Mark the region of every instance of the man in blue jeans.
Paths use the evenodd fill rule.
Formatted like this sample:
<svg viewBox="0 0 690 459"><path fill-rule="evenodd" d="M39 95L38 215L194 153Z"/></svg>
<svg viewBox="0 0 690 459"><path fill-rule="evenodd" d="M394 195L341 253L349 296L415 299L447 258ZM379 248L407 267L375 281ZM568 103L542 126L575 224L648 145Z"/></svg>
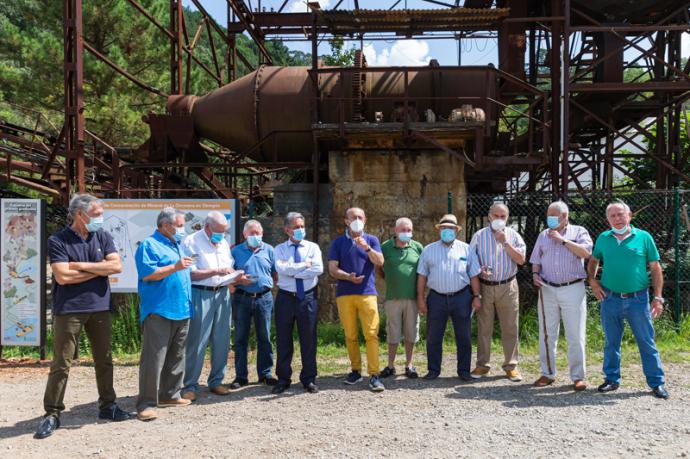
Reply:
<svg viewBox="0 0 690 459"><path fill-rule="evenodd" d="M668 399L669 395L664 386L664 375L659 354L655 343L652 319L660 316L663 311L664 299L662 295L663 275L659 260L659 254L653 239L649 233L631 225L632 212L625 202L615 202L606 207L607 219L612 229L604 232L598 237L588 264L588 276L593 293L601 303L601 320L605 338L603 369L606 379L598 388L598 392L611 392L619 388L621 376L620 372L621 344L626 319L637 342L647 383L657 398ZM647 267L651 273L654 298L649 303L649 279ZM595 279L600 262L604 262L601 283Z"/></svg>
<svg viewBox="0 0 690 459"><path fill-rule="evenodd" d="M248 384L247 352L252 317L254 320L257 339L257 370L259 383L275 386L279 381L270 374L273 364L273 352L270 337L271 320L273 309L273 299L271 291L277 279L275 264L274 248L262 241L263 233L262 225L257 220L249 220L244 224L243 233L245 241L232 249L232 256L235 261L235 269L244 271L251 283L237 287L232 300L235 311L234 323L235 327L234 345L236 377L229 388L237 389Z"/></svg>

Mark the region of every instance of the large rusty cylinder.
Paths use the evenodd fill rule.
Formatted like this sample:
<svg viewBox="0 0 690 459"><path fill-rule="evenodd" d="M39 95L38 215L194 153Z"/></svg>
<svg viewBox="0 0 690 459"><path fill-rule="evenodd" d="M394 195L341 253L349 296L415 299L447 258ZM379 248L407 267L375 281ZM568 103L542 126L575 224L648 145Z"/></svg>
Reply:
<svg viewBox="0 0 690 459"><path fill-rule="evenodd" d="M288 67L262 66L255 71L204 96L171 96L168 100L168 111L172 114L192 116L196 134L257 160L270 161L310 161L315 143L311 132L313 123L365 122L376 123L378 112L383 113L383 122L400 121L395 118L396 109L403 107L406 95L405 73L402 69L386 68L360 72L334 68L318 74L318 99L309 67ZM498 106L490 101L496 98L497 77L492 67L472 67L450 68L445 67L409 69L407 75L407 95L408 107L420 121L424 121L427 110L433 110L437 120L447 120L454 109L468 104L481 109L489 120L495 120Z"/></svg>

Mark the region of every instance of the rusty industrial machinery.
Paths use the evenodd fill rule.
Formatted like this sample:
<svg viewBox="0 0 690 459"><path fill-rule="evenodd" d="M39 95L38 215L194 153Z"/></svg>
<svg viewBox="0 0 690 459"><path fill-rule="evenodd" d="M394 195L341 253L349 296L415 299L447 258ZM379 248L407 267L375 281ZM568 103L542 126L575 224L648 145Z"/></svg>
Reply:
<svg viewBox="0 0 690 459"><path fill-rule="evenodd" d="M135 0L127 0L136 14L155 24L170 44L170 92L154 88L109 60L106 54L82 39L82 0L64 0L64 38L65 124L48 132L34 127L14 126L0 120L0 158L7 172L1 178L65 199L71 190L88 190L115 197L198 195L250 198L286 171L302 171L289 179L312 184L318 197L318 184L328 182L328 153L353 151L442 152L464 164L463 177L469 191L613 189L616 176L625 176L642 188L675 186L680 179L690 180L682 171L689 152L680 150L681 110L690 93L690 67L681 58L681 34L689 32L690 2L666 0L601 0L596 2L571 0L502 0L428 1L429 9L403 9L400 1L367 3L380 9L361 9L356 1L354 10L320 8L318 2L309 2L309 12L286 14L284 1L276 12L254 7L241 0L227 0L227 23L222 26L206 12L202 0L192 0L203 17L213 51L213 69L202 63L193 53L179 0L170 0L169 26L164 25ZM83 92L84 49L139 87L167 99L168 112L144 114L151 136L143 145L112 147L85 127ZM498 41L498 62L489 66L439 66L434 60L426 67L369 67L360 50L351 68L324 67L318 60L318 41L338 36L348 40L415 38L466 40L491 37ZM272 40L304 40L312 43L311 67L275 67L265 41ZM199 65L219 87L207 95L188 95L189 67ZM657 164L655 182L644 180L623 161L632 154L647 157ZM255 44L259 65L255 68L236 46L237 34L247 34ZM238 61L252 72L236 79ZM205 188L190 186L191 175L198 177ZM654 150L645 147L644 139L654 139ZM235 179L241 176L253 177L249 185ZM630 69L638 70L634 79L625 78Z"/></svg>

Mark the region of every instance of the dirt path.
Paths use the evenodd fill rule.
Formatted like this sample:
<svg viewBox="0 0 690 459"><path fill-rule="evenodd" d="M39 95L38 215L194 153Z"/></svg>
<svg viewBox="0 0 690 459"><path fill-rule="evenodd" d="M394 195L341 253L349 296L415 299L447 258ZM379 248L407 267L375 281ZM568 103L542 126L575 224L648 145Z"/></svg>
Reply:
<svg viewBox="0 0 690 459"><path fill-rule="evenodd" d="M96 422L96 394L92 367L76 366L71 373L65 401L68 409L61 417L63 425L52 437L38 442L31 437L42 414L41 403L48 367L25 364L18 367L0 363L0 458L43 457L308 457L411 457L415 456L436 457L687 457L690 453L690 365L666 367L672 399L666 402L654 399L642 384L639 366L626 368L624 386L614 394L602 395L591 389L583 393L573 393L564 378L549 388L535 389L529 384L537 375L528 373L523 383L512 383L497 375L469 385L448 374L433 383L402 378L385 380L388 390L379 395L368 392L364 383L354 387L343 386L339 375L320 378L320 394L306 394L297 383L283 396L272 396L266 386L251 385L222 398L202 390L200 400L192 407L160 410L160 419L146 424L135 420L116 424ZM120 406L133 411L137 388L137 366L117 366L115 373ZM590 368L593 382L599 382L598 369ZM453 366L449 360L444 365L447 371Z"/></svg>

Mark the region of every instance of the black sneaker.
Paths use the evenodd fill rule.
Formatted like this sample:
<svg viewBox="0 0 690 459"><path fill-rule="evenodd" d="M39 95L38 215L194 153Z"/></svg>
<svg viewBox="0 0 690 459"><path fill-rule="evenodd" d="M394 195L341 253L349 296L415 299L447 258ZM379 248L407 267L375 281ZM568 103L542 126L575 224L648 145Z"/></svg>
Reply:
<svg viewBox="0 0 690 459"><path fill-rule="evenodd" d="M345 384L349 385L353 385L362 381L362 377L360 373L361 372L355 371L353 370L352 372L348 374L343 382Z"/></svg>
<svg viewBox="0 0 690 459"><path fill-rule="evenodd" d="M41 421L33 438L39 439L43 439L53 434L54 431L60 427L59 417L55 415L50 414L45 416Z"/></svg>
<svg viewBox="0 0 690 459"><path fill-rule="evenodd" d="M473 379L469 371L463 371L458 373L458 376L461 380L466 382L474 380Z"/></svg>
<svg viewBox="0 0 690 459"><path fill-rule="evenodd" d="M230 389L238 389L241 387L247 386L249 381L245 378L235 378L231 384L229 385Z"/></svg>
<svg viewBox="0 0 690 459"><path fill-rule="evenodd" d="M114 403L112 405L106 408L99 410L98 417L100 419L112 421L117 422L128 420L134 417L129 413L121 409Z"/></svg>
<svg viewBox="0 0 690 459"><path fill-rule="evenodd" d="M395 368L391 368L387 366L379 373L380 378L386 378L392 376L393 376L397 373L396 372Z"/></svg>
<svg viewBox="0 0 690 459"><path fill-rule="evenodd" d="M314 382L310 382L305 386L305 390L309 393L315 394L313 393L318 393L318 387Z"/></svg>
<svg viewBox="0 0 690 459"><path fill-rule="evenodd" d="M374 392L381 392L385 390L385 387L378 376L375 375L370 377L369 385L370 389Z"/></svg>
<svg viewBox="0 0 690 459"><path fill-rule="evenodd" d="M405 370L405 375L407 378L414 379L418 378L419 374L418 376L417 370L413 367L406 367Z"/></svg>
<svg viewBox="0 0 690 459"><path fill-rule="evenodd" d="M285 392L289 387L289 385L285 384L279 384L274 386L271 392L273 394L281 394Z"/></svg>

